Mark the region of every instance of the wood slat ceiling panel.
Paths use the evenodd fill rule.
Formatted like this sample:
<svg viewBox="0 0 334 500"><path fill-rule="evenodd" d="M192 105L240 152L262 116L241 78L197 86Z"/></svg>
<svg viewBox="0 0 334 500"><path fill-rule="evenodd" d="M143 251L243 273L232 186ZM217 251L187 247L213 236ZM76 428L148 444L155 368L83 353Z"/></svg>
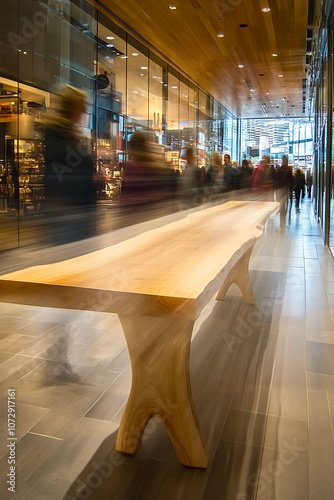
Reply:
<svg viewBox="0 0 334 500"><path fill-rule="evenodd" d="M99 0L99 7L102 3L149 43L151 49L163 54L197 83L214 96L236 115L247 117L263 117L263 106L265 102L269 116L278 116L282 114L294 116L308 116L303 111L302 79L307 77L306 65L306 34L308 10L308 0L209 0L180 0L175 4L179 8L172 12L168 7L173 1L161 0ZM263 6L269 6L271 10L268 14L260 11ZM218 38L218 32L224 33L224 38ZM246 28L239 27L241 23L248 24ZM243 69L238 69L238 64L245 64ZM282 106L283 96L288 102ZM271 56L274 52L279 53L278 57ZM249 87L254 87L254 92L250 92ZM284 78L277 77L283 72Z"/></svg>

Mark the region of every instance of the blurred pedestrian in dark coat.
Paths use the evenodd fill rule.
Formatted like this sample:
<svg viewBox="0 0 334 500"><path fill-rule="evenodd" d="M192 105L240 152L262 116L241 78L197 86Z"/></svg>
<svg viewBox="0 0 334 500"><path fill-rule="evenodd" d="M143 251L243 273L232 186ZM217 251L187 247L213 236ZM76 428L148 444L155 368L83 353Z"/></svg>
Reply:
<svg viewBox="0 0 334 500"><path fill-rule="evenodd" d="M52 243L62 243L94 235L95 221L96 195L94 159L91 153L90 144L80 131L78 124L82 116L86 111L87 96L84 92L67 84L58 92L59 102L59 110L47 116L44 128L44 139L45 175L44 180L46 213L48 217L48 234L51 238Z"/></svg>

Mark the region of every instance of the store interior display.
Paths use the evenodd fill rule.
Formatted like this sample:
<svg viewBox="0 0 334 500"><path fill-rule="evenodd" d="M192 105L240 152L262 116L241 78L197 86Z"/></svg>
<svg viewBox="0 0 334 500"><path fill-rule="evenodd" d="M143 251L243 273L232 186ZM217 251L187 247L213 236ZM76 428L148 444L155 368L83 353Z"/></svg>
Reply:
<svg viewBox="0 0 334 500"><path fill-rule="evenodd" d="M40 140L28 141L22 141L20 140L17 148L19 157L19 205L20 213L27 215L39 215L43 213L44 197L44 159L42 153L42 144Z"/></svg>
<svg viewBox="0 0 334 500"><path fill-rule="evenodd" d="M40 124L48 102L48 93L23 85L18 89L17 84L3 78L0 82L0 126L1 130L0 145L0 213L15 217L19 215L39 215L43 214L44 198L44 160L42 152L42 138L38 128Z"/></svg>

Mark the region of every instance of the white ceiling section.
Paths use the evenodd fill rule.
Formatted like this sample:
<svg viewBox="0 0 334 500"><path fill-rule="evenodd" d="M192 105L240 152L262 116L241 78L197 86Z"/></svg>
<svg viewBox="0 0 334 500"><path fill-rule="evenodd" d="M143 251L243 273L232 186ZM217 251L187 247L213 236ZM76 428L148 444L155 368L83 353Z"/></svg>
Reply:
<svg viewBox="0 0 334 500"><path fill-rule="evenodd" d="M98 0L93 2L102 12L116 15L119 23L146 42L151 50L165 57L237 116L242 117L308 116L308 97L302 82L308 80L309 70L306 59L306 39L310 21L315 22L314 12L321 0L179 0L175 2L166 0ZM265 7L271 8L268 12L262 12ZM171 4L175 6L174 10L170 9Z"/></svg>

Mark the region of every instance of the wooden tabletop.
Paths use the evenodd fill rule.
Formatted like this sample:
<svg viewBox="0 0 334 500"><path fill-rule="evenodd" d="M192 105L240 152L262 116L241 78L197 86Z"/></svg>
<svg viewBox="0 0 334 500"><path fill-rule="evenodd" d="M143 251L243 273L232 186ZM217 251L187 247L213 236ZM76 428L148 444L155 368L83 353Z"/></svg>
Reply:
<svg viewBox="0 0 334 500"><path fill-rule="evenodd" d="M260 237L263 230L263 224L278 207L276 202L231 201L224 204L193 213L182 219L144 233L131 239L88 254L51 264L33 267L4 275L0 277L0 297L2 301L78 309L88 309L127 313L147 313L147 306L155 316L157 308L168 313L174 311L197 316L195 301L209 284L214 281L224 267L233 264L238 257L238 251L249 242Z"/></svg>

